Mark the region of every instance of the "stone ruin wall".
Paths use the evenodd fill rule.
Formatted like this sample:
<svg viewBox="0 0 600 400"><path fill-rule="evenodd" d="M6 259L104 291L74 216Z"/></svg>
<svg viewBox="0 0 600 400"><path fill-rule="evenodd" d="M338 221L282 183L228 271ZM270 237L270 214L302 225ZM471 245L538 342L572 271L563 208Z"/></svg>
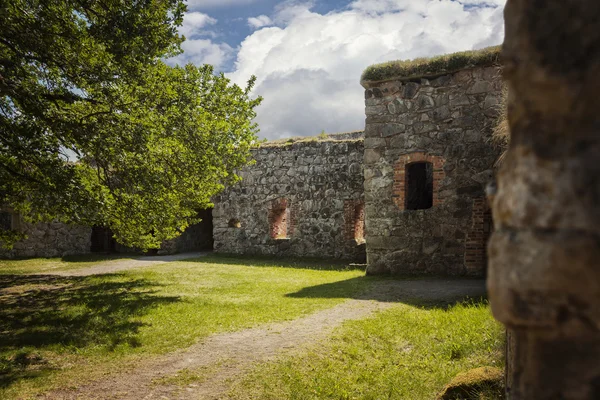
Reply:
<svg viewBox="0 0 600 400"><path fill-rule="evenodd" d="M356 262L365 262L364 229L363 160L363 147L362 132L348 135L333 135L320 141L316 138L306 139L292 143L280 142L266 143L252 152L256 162L241 171L242 181L217 196L214 200L213 218L215 251L225 253L330 258L343 259Z"/></svg>
<svg viewBox="0 0 600 400"><path fill-rule="evenodd" d="M242 181L215 197L213 215L214 249L222 253L331 258L362 262L368 257L368 273L421 273L482 275L485 269L485 244L491 228L490 212L484 197L484 186L491 180L494 163L500 152L490 142L491 129L497 117L503 88L498 66L465 70L431 79L366 83L366 126L364 136L360 133L331 136L321 140L314 138L266 143L252 152L256 162L241 171ZM31 225L19 222L20 227L29 237L15 245L12 251L0 250L0 257L50 257L91 252L91 228L52 223ZM423 210L407 210L407 167L418 162L430 162L433 191L431 208ZM193 250L199 247L210 247L210 228L191 227L179 238L163 244L160 254Z"/></svg>
<svg viewBox="0 0 600 400"><path fill-rule="evenodd" d="M187 252L206 250L212 250L213 246L213 237L212 233L213 229L212 222L212 209L205 210L201 210L198 215L202 222L189 226L178 238L164 241L158 251L159 255L173 254Z"/></svg>
<svg viewBox="0 0 600 400"><path fill-rule="evenodd" d="M9 250L0 247L0 258L52 257L61 257L67 255L85 254L90 252L91 236L91 227L66 224L58 222L32 224L24 222L17 213L12 214L12 228L17 230L26 234L27 238L14 244L13 248Z"/></svg>
<svg viewBox="0 0 600 400"><path fill-rule="evenodd" d="M434 78L405 81L364 82L366 110L365 147L364 163L368 269L369 274L391 273L395 274L426 273L448 275L484 275L486 266L486 243L491 230L491 215L485 199L485 186L492 179L494 165L501 151L491 143L491 133L499 112L503 88L499 66L468 69ZM432 169L433 203L430 209L407 210L407 199L410 182L409 165L427 162Z"/></svg>
<svg viewBox="0 0 600 400"><path fill-rule="evenodd" d="M16 242L11 250L0 248L0 258L62 257L68 255L88 254L94 252L92 236L93 227L75 225L58 222L32 224L24 222L18 214L11 212L12 228L27 235L26 239ZM157 254L170 254L193 251L212 249L212 227L210 223L210 210L203 210L202 215L203 221L188 228L182 235L175 239L163 242ZM95 251L103 253L145 254L139 250L115 243L111 246ZM107 231L105 240L114 242L111 231Z"/></svg>

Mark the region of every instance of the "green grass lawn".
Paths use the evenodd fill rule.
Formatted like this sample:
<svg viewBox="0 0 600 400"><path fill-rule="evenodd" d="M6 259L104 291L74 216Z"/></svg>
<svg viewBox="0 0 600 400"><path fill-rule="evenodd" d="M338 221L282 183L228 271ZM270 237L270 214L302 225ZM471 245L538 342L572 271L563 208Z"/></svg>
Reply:
<svg viewBox="0 0 600 400"><path fill-rule="evenodd" d="M431 305L425 307L403 304L370 318L346 323L325 344L321 343L299 354L294 354L277 361L260 365L241 381L236 384L229 397L233 399L337 399L382 399L433 400L446 384L459 372L482 366L493 366L502 368L503 330L492 318L487 303L472 303L439 308ZM503 398L501 394L496 393L478 394L473 398L490 400Z"/></svg>
<svg viewBox="0 0 600 400"><path fill-rule="evenodd" d="M214 333L242 329L268 322L292 319L332 306L365 289L373 279L363 277L362 270L348 270L322 263L273 261L212 256L195 260L175 262L108 275L85 277L66 277L43 275L44 271L90 267L99 259L71 261L51 259L4 261L0 264L0 386L0 399L27 398L51 388L70 386L133 365L140 360L189 346ZM320 284L323 296L302 297L285 296ZM38 275L22 275L24 273L43 273Z"/></svg>
<svg viewBox="0 0 600 400"><path fill-rule="evenodd" d="M66 259L47 259L0 261L0 399L31 398L51 389L75 386L110 373L126 371L140 362L197 343L210 334L243 329L270 322L294 319L335 305L357 295L382 278L365 277L363 271L321 261L297 261L216 256L163 264L112 274L83 277L63 277L43 273L84 268L106 261L106 257L91 256ZM457 372L484 365L501 366L502 330L492 318L487 304L479 303L449 307L435 304L422 305L406 302L370 318L345 324L325 343L281 360L261 365L236 384L231 393L231 398L278 399L431 399ZM193 382L212 373L211 367L204 371L183 371L164 382Z"/></svg>
<svg viewBox="0 0 600 400"><path fill-rule="evenodd" d="M61 258L38 258L34 259L0 260L0 275L13 274L37 274L53 272L76 270L93 266L101 262L109 262L113 260L122 260L131 258L122 254L88 254L86 255L68 256Z"/></svg>

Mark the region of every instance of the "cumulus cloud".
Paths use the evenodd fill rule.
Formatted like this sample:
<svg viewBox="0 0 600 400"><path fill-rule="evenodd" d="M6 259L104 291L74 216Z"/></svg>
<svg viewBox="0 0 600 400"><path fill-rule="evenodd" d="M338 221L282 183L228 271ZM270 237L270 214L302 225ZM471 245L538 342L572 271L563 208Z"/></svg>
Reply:
<svg viewBox="0 0 600 400"><path fill-rule="evenodd" d="M465 0L461 1L441 0L356 0L344 9L322 15L312 11L312 3L299 1L286 2L276 10L273 20L277 26L259 29L245 39L239 49L233 72L227 75L235 82L243 85L252 74L258 77L254 93L265 98L258 110L257 121L261 128L261 136L272 138L300 135L316 135L322 130L329 132L363 129L364 125L364 108L363 89L359 84L360 75L367 65L397 59L409 59L478 48L501 43L504 36L502 10L505 0Z"/></svg>
<svg viewBox="0 0 600 400"><path fill-rule="evenodd" d="M182 44L183 53L169 59L165 61L171 65L192 63L197 65L208 64L212 64L217 69L222 69L226 64L232 60L235 55L235 50L226 43L216 43L211 40L216 34L207 28L216 24L217 20L204 13L196 12L189 12L184 15L183 25L179 27L179 33L185 36L186 40Z"/></svg>
<svg viewBox="0 0 600 400"><path fill-rule="evenodd" d="M191 39L195 37L208 34L211 34L203 29L209 25L213 25L217 23L217 20L213 18L206 14L198 12L188 12L190 13L185 13L182 26L179 27L179 33L185 36L186 38Z"/></svg>
<svg viewBox="0 0 600 400"><path fill-rule="evenodd" d="M196 65L209 64L213 65L217 69L222 69L227 62L231 60L234 56L235 51L232 47L225 43L215 43L208 39L187 39L181 46L184 51L183 53L175 57L168 59L167 63L171 65L184 65L188 63L192 63Z"/></svg>
<svg viewBox="0 0 600 400"><path fill-rule="evenodd" d="M261 15L257 17L252 17L247 20L248 24L251 28L258 29L263 27L268 26L273 24L272 20L266 15Z"/></svg>

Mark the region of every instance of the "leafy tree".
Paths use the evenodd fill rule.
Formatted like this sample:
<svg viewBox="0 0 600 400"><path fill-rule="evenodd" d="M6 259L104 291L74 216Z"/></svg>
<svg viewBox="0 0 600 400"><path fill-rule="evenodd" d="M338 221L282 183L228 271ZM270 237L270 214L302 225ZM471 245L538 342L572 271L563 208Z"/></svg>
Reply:
<svg viewBox="0 0 600 400"><path fill-rule="evenodd" d="M120 243L145 249L158 247L163 240L175 237L196 220L197 210L210 206L210 197L238 178L234 172L249 161L249 149L256 140L257 126L251 122L261 98L251 99L248 94L254 83L253 77L244 89L232 84L222 74L215 75L211 66L170 67L161 60L178 54L183 37L177 35L177 26L181 24L185 6L181 0L0 0L0 203L19 211L29 222L55 219L82 224L101 224L111 228ZM8 246L18 238L16 232L0 232L0 239Z"/></svg>

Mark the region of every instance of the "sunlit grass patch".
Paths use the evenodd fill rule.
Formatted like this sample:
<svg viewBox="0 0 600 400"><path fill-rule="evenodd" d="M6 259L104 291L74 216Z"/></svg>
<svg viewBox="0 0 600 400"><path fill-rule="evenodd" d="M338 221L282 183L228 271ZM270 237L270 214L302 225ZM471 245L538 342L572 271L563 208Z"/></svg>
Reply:
<svg viewBox="0 0 600 400"><path fill-rule="evenodd" d="M444 386L459 372L481 366L502 366L503 330L493 319L486 303L464 303L447 308L419 307L404 304L365 320L348 322L330 339L300 354L295 354L277 361L259 366L248 376L236 385L230 394L230 398L241 399L396 399L426 400L434 399Z"/></svg>
<svg viewBox="0 0 600 400"><path fill-rule="evenodd" d="M136 364L161 354L190 346L211 334L253 327L265 323L293 319L337 304L367 288L372 280L364 277L362 270L345 270L342 265L336 269L324 261L320 267L295 261L246 260L242 258L212 257L205 259L167 263L120 273L85 277L67 277L43 275L0 274L0 398L32 397L48 389L75 385ZM310 298L289 296L307 287L315 287L323 293ZM6 262L15 263L21 268L32 270L38 261L28 268L25 260ZM336 297L327 296L330 283L336 286Z"/></svg>
<svg viewBox="0 0 600 400"><path fill-rule="evenodd" d="M108 262L116 260L126 260L132 257L122 254L88 254L84 255L79 255L50 258L18 259L12 260L0 259L0 275L5 274L40 274L52 272L69 271L91 267L101 262Z"/></svg>

